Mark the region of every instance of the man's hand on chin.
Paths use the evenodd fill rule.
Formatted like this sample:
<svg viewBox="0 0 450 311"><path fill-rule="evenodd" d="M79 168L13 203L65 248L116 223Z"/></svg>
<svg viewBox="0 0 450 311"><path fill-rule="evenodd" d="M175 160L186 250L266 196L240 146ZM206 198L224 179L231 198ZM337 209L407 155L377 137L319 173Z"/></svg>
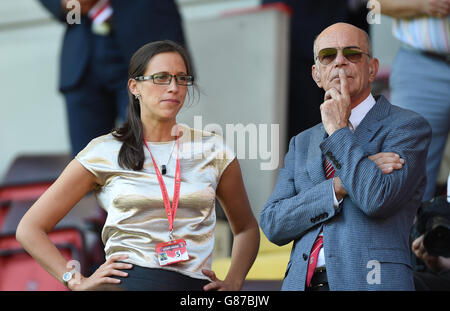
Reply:
<svg viewBox="0 0 450 311"><path fill-rule="evenodd" d="M322 122L327 133L330 135L339 129L348 126L348 122L351 112L351 99L350 99L348 83L346 75L343 69L341 67L339 70L339 76L341 88L341 92L334 88L327 90L324 97L324 102L320 106Z"/></svg>

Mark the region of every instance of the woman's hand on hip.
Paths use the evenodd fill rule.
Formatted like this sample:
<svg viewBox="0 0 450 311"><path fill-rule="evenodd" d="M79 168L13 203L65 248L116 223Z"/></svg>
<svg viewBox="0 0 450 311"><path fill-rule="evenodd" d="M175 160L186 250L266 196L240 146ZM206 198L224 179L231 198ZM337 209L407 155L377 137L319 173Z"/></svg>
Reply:
<svg viewBox="0 0 450 311"><path fill-rule="evenodd" d="M91 276L87 278L82 276L77 284L76 278L71 280L68 285L70 289L75 291L92 290L101 290L103 286L113 284L119 284L120 280L112 276L128 277L128 273L120 270L125 269L131 269L133 264L124 263L115 261L127 259L129 255L115 255L110 258L95 271Z"/></svg>

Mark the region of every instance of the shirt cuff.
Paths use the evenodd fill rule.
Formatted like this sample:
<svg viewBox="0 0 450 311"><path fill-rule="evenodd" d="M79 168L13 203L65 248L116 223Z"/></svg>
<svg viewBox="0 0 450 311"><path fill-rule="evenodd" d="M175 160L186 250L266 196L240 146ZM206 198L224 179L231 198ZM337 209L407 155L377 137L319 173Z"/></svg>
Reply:
<svg viewBox="0 0 450 311"><path fill-rule="evenodd" d="M342 199L338 201L336 195L334 187L334 177L333 180L332 186L333 194L333 204L336 210L338 208L341 203L342 203L343 199Z"/></svg>

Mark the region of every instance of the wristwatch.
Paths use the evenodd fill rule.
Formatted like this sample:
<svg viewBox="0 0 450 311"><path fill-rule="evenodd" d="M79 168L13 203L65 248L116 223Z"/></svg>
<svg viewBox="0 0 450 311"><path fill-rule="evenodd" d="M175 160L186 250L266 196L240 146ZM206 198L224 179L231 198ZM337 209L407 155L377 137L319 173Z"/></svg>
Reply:
<svg viewBox="0 0 450 311"><path fill-rule="evenodd" d="M73 277L74 273L70 272L65 272L62 277L64 286L68 287L68 283Z"/></svg>

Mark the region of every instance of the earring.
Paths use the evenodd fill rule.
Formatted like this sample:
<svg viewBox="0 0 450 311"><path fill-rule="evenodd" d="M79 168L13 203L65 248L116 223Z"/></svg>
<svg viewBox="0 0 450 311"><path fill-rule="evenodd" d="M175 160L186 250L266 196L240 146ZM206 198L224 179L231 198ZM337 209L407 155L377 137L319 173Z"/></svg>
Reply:
<svg viewBox="0 0 450 311"><path fill-rule="evenodd" d="M140 94L136 94L135 97L136 100L140 100Z"/></svg>

